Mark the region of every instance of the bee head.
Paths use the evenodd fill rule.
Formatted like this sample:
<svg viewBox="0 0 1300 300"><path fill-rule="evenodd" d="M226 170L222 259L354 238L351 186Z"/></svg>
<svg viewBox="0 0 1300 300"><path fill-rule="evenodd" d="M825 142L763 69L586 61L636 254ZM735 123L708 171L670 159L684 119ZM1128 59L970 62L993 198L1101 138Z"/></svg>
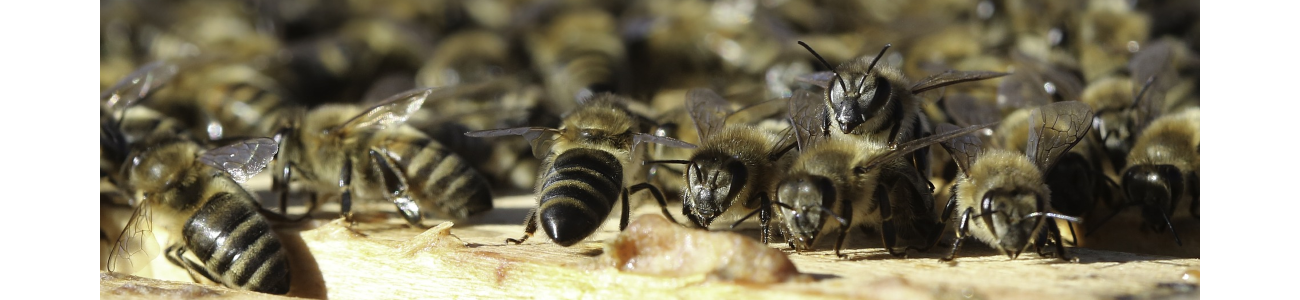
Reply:
<svg viewBox="0 0 1300 300"><path fill-rule="evenodd" d="M1143 215L1147 225L1157 232L1162 232L1167 226L1167 221L1177 204L1183 191L1183 175L1177 167L1170 165L1137 165L1126 170L1122 180L1122 185L1128 198L1133 204L1140 205L1143 209Z"/></svg>
<svg viewBox="0 0 1300 300"><path fill-rule="evenodd" d="M1029 247L1040 229L1046 224L1047 219L1050 214L1046 213L1048 197L1043 197L1037 194L1017 191L997 190L992 190L984 194L981 200L980 220L997 238L996 248L1011 259L1017 258L1019 254ZM1025 203L1036 203L1032 206L1020 205Z"/></svg>
<svg viewBox="0 0 1300 300"><path fill-rule="evenodd" d="M831 218L840 219L827 208L826 204L835 202L836 192L832 183L828 178L810 175L792 176L778 185L776 205L778 205L787 241L795 248L801 250L807 250L812 248L820 234L820 230Z"/></svg>
<svg viewBox="0 0 1300 300"><path fill-rule="evenodd" d="M683 213L691 218L700 227L707 228L712 221L723 213L731 206L740 190L746 185L748 170L744 164L739 160L721 153L711 152L701 152L694 157L686 169L686 190L683 194Z"/></svg>
<svg viewBox="0 0 1300 300"><path fill-rule="evenodd" d="M867 73L854 77L860 79L854 84L855 80L849 80L842 84L838 81L832 81L828 89L827 96L829 100L834 117L841 131L847 134L866 121L876 117L883 111L891 96L891 86L885 78L871 73Z"/></svg>

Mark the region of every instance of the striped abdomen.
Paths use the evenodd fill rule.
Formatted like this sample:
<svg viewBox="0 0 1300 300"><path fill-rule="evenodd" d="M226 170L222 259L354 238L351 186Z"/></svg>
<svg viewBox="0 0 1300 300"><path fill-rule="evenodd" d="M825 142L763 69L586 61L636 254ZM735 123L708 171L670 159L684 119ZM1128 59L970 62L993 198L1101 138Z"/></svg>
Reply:
<svg viewBox="0 0 1300 300"><path fill-rule="evenodd" d="M420 207L421 211L432 211L436 216L458 220L493 209L492 197L488 181L465 160L437 142L428 138L419 138L407 142L403 140L389 140L386 144L390 156L396 160L400 169L404 170L407 180L409 194Z"/></svg>
<svg viewBox="0 0 1300 300"><path fill-rule="evenodd" d="M608 216L623 187L622 177L623 173L621 162L613 155L608 152L593 149L575 148L559 154L547 172L541 188L538 212L541 225L551 239L558 245L569 246L589 236L596 231Z"/></svg>
<svg viewBox="0 0 1300 300"><path fill-rule="evenodd" d="M254 202L249 199L241 199L230 193L223 192L212 195L184 225L183 233L186 249L194 254L206 268L206 273L229 287L274 294L286 294L289 289L290 276L288 259L286 251L266 220L260 215Z"/></svg>

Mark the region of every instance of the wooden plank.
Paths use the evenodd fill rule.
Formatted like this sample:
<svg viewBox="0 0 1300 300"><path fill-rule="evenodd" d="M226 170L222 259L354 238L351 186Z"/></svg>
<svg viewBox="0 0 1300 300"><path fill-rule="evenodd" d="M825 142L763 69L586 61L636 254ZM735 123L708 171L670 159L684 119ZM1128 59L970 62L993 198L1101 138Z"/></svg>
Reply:
<svg viewBox="0 0 1300 300"><path fill-rule="evenodd" d="M617 237L617 218L611 218L591 239L567 248L550 243L541 232L522 245L505 245L504 239L522 236L521 220L534 203L530 195L499 198L496 209L488 214L460 222L448 230L410 228L395 218L347 227L326 217L298 224L282 224L278 231L293 256L293 288L289 296L342 299L366 298L531 297L586 298L786 298L791 297L893 299L912 299L970 297L1005 299L1096 299L1123 296L1199 296L1199 259L1146 255L1083 249L1070 249L1081 261L1070 263L1029 254L1013 260L975 242L967 243L955 265L938 261L948 249L938 249L925 253L910 253L909 258L893 258L880 247L878 237L858 232L851 234L846 250L847 260L834 257L827 242L822 251L794 253L782 242L768 245L779 250L812 280L765 284L751 284L711 280L704 274L669 277L622 272L600 261L608 250L605 243ZM169 296L192 281L184 271L159 259L152 264L155 276L173 281L158 281L101 273L101 289L104 299L121 296L124 282ZM636 208L634 215L657 215L659 208L649 205ZM221 287L207 285L201 288L221 291L218 296L237 295ZM739 233L757 237L756 230L744 230ZM209 294L189 293L185 298L195 298ZM329 212L336 207L327 205L322 211Z"/></svg>

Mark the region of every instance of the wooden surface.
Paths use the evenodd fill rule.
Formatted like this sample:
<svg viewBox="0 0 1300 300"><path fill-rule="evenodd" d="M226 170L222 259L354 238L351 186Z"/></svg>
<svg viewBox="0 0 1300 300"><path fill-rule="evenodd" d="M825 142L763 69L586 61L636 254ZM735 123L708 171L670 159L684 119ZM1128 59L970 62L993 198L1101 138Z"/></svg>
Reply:
<svg viewBox="0 0 1300 300"><path fill-rule="evenodd" d="M396 219L374 219L349 227L330 219L337 206L327 205L315 220L292 224L280 224L278 231L292 257L293 272L291 296L322 299L429 298L471 297L476 298L525 297L558 298L786 298L794 296L818 298L906 299L980 298L985 299L1096 299L1121 297L1144 298L1199 298L1199 259L1148 255L1073 248L1069 252L1080 259L1076 264L1026 254L1013 261L974 241L967 243L955 265L937 260L948 252L946 247L923 253L910 252L908 258L894 258L881 249L878 234L855 232L850 235L843 260L830 253L831 241L823 241L818 252L795 253L778 240L768 246L782 251L809 280L772 284L750 284L711 280L704 273L672 277L627 273L599 263L607 242L617 237L617 218L611 218L592 238L568 248L549 243L542 231L522 245L504 245L504 239L522 236L521 222L534 201L529 195L498 198L497 208L487 214L462 221L449 228L415 229ZM171 281L157 281L101 272L102 298L155 298L243 297L250 295L213 285L196 285L186 272L158 257L142 275ZM658 207L642 206L633 215L658 214ZM739 232L757 238L757 230L744 230ZM441 224L435 220L425 225Z"/></svg>

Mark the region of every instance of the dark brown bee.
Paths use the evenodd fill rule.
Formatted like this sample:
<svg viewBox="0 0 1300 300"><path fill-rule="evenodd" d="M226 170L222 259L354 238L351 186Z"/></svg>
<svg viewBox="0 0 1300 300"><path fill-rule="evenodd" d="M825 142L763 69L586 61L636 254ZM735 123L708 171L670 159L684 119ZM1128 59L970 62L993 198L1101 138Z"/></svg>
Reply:
<svg viewBox="0 0 1300 300"><path fill-rule="evenodd" d="M644 152L635 151L636 145L643 141L693 149L693 145L670 138L636 132L641 126L637 118L620 103L626 99L610 94L598 94L580 103L578 108L565 116L559 128L526 127L467 132L470 137L486 137L521 135L531 143L534 155L544 160L538 171L536 191L538 203L525 220L525 235L519 239L507 239L507 242L522 243L532 236L540 225L553 242L562 246L570 246L586 238L596 231L609 215L615 203L622 198L622 215L620 221L620 230L627 226L630 212L629 195L648 188L661 206L665 215L672 220L661 192L650 183L641 183L628 187L629 179L635 180L645 173L640 167Z"/></svg>
<svg viewBox="0 0 1300 300"><path fill-rule="evenodd" d="M820 60L830 71L812 74L804 77L805 81L825 88L824 101L828 112L825 126L840 129L832 134L859 135L874 141L894 145L929 135L930 127L921 110L921 98L916 95L926 91L954 84L1000 77L1007 73L980 71L950 71L930 76L912 85L896 67L875 68L876 64L890 46L886 45L876 57L862 57L842 64L837 68L830 65L806 44L798 42ZM915 167L928 177L930 170L928 147L914 153Z"/></svg>
<svg viewBox="0 0 1300 300"><path fill-rule="evenodd" d="M689 159L684 172L685 187L682 193L683 214L697 226L707 228L718 218L728 216L723 219L740 219L753 212L758 212L761 225L762 238L765 243L769 235L768 223L771 217L770 189L780 178L778 161L790 147L782 147L783 139L776 134L750 125L727 123L727 117L734 113L727 102L719 95L708 89L694 89L689 92L686 99L686 107L701 139L699 147Z"/></svg>
<svg viewBox="0 0 1300 300"><path fill-rule="evenodd" d="M880 230L887 252L900 257L906 252L898 252L895 246L900 236L905 239L919 237L921 246L909 246L905 248L926 251L936 243L943 228L943 223L934 216L932 195L928 186L928 179L922 177L906 159L911 152L930 145L984 128L991 125L974 126L906 142L893 147L877 141L828 135L822 128L824 106L817 103L816 96L807 91L798 91L792 99L790 112L795 126L801 153L784 178L776 187L774 204L778 206L783 226L781 230L791 248L799 251L812 249L819 238L832 230L840 230L834 251L838 257L849 230L856 226L863 229L874 228Z"/></svg>
<svg viewBox="0 0 1300 300"><path fill-rule="evenodd" d="M120 175L125 188L141 200L110 252L108 260L109 272L127 272L144 266L158 254L156 241L151 233L155 230L167 230L172 238L165 251L168 260L190 272L232 288L275 294L287 294L291 275L286 251L265 218L260 215L261 208L256 199L238 184L262 170L278 151L275 142L267 138L258 138L203 152L198 144L180 139L173 139L136 147Z"/></svg>

